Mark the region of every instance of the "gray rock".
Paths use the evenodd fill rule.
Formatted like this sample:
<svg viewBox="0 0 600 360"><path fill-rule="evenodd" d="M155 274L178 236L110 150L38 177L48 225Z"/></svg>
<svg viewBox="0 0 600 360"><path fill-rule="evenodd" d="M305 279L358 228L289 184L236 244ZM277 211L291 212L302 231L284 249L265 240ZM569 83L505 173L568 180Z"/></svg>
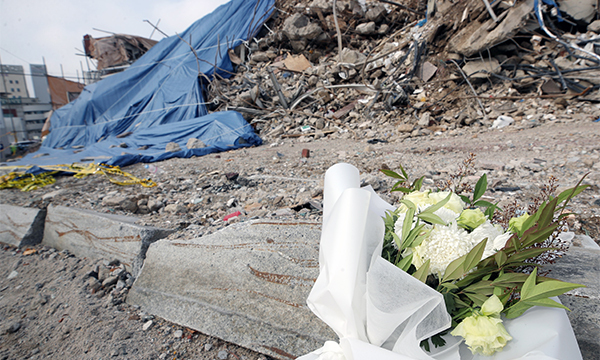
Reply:
<svg viewBox="0 0 600 360"><path fill-rule="evenodd" d="M173 230L162 229L135 225L137 218L99 213L87 210L52 205L48 207L47 222L44 233L43 245L62 250L67 249L76 256L81 258L86 257L92 259L119 259L135 277L143 262L149 244L170 234Z"/></svg>
<svg viewBox="0 0 600 360"><path fill-rule="evenodd" d="M228 357L228 352L223 350L222 350L218 352L217 357L221 360L226 360Z"/></svg>
<svg viewBox="0 0 600 360"><path fill-rule="evenodd" d="M206 147L206 144L202 141L196 138L191 138L187 140L186 147L189 149L195 149L202 148Z"/></svg>
<svg viewBox="0 0 600 360"><path fill-rule="evenodd" d="M280 359L285 359L277 349L295 356L307 353L321 346L328 339L335 338L335 333L311 313L305 303L307 297L318 274L318 248L320 233L320 224L287 224L254 221L231 225L219 232L193 240L179 241L160 241L150 246L144 267L129 293L127 300L129 304L137 305L156 315L173 322Z"/></svg>
<svg viewBox="0 0 600 360"><path fill-rule="evenodd" d="M387 13L387 11L383 5L377 5L368 10L365 14L366 19L370 21L376 22L382 19Z"/></svg>
<svg viewBox="0 0 600 360"><path fill-rule="evenodd" d="M375 22L367 22L369 23L364 23L357 25L355 31L359 34L363 35L367 35L374 34L376 31L376 26Z"/></svg>
<svg viewBox="0 0 600 360"><path fill-rule="evenodd" d="M152 320L148 320L150 321L145 322L142 327L142 330L145 331L149 330L152 326L153 325L153 321Z"/></svg>
<svg viewBox="0 0 600 360"><path fill-rule="evenodd" d="M165 152L176 152L181 151L180 145L174 142L170 142L166 144Z"/></svg>
<svg viewBox="0 0 600 360"><path fill-rule="evenodd" d="M287 18L284 23L282 31L289 40L299 40L303 39L310 40L316 39L323 31L320 26L315 23L311 23L309 18L304 15L299 13L295 13L295 14Z"/></svg>
<svg viewBox="0 0 600 360"><path fill-rule="evenodd" d="M213 347L213 345L209 343L208 343L204 345L204 350L206 351L210 351Z"/></svg>
<svg viewBox="0 0 600 360"><path fill-rule="evenodd" d="M150 212L158 211L159 209L163 207L163 203L159 201L155 200L149 200L147 204L147 206Z"/></svg>
<svg viewBox="0 0 600 360"><path fill-rule="evenodd" d="M92 277L89 277L87 281L87 284L91 291L93 293L97 292L100 288L101 290L102 285L98 280Z"/></svg>
<svg viewBox="0 0 600 360"><path fill-rule="evenodd" d="M489 77L489 73L498 73L500 70L500 66L499 62L494 58L489 59L481 60L470 61L465 64L462 69L466 75L472 78L485 78Z"/></svg>
<svg viewBox="0 0 600 360"><path fill-rule="evenodd" d="M138 207L137 202L132 198L127 197L123 196L116 196L112 197L105 197L102 202L103 206L119 208L131 212L135 212Z"/></svg>
<svg viewBox="0 0 600 360"><path fill-rule="evenodd" d="M260 52L260 51L252 54L252 61L256 63L261 62L266 62L270 60L270 59L266 52Z"/></svg>
<svg viewBox="0 0 600 360"><path fill-rule="evenodd" d="M20 322L16 322L11 324L7 327L5 332L9 334L15 333L21 328L21 324Z"/></svg>
<svg viewBox="0 0 600 360"><path fill-rule="evenodd" d="M18 276L18 272L15 270L14 270L8 275L7 279L10 280L16 278Z"/></svg>
<svg viewBox="0 0 600 360"><path fill-rule="evenodd" d="M44 230L46 210L21 207L0 204L0 242L19 247L28 246L38 244L42 241Z"/></svg>
<svg viewBox="0 0 600 360"><path fill-rule="evenodd" d="M424 127L428 127L430 123L431 114L428 112L424 112L420 118L418 122L418 125Z"/></svg>
<svg viewBox="0 0 600 360"><path fill-rule="evenodd" d="M178 213L183 213L187 212L187 208L184 205L180 204L168 204L164 209L164 211L175 214Z"/></svg>

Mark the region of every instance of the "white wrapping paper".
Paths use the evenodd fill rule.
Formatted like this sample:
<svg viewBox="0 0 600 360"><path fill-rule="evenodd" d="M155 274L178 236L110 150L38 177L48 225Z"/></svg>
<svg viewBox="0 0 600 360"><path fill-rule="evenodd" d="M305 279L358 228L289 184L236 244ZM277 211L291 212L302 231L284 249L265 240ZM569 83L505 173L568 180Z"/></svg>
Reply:
<svg viewBox="0 0 600 360"><path fill-rule="evenodd" d="M447 336L447 345L428 354L418 346L421 341L449 327L452 321L446 310L442 295L385 260L380 256L383 244L385 211L394 208L380 198L370 187L360 189L360 179L358 170L350 164L336 164L328 170L325 177L323 223L320 247L320 274L307 300L309 308L339 335L339 344L329 340L322 348L297 359L306 360L388 360L476 360L483 359L506 360L512 359L533 360L580 360L581 355L568 319L564 310L553 308L533 308L517 319L505 321L505 326L513 338L502 352L490 357L472 355L459 338Z"/></svg>

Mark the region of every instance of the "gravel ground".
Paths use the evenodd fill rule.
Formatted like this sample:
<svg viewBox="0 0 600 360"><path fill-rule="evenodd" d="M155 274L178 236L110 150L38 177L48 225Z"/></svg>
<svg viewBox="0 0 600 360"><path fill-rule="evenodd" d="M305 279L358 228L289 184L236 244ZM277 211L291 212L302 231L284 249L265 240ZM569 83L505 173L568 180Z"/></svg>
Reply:
<svg viewBox="0 0 600 360"><path fill-rule="evenodd" d="M479 126L459 128L438 134L406 138L388 142L346 139L334 135L316 140L306 137L293 139L267 138L263 146L188 159L174 159L155 164L161 169L158 174L149 174L141 163L122 169L139 177L152 177L159 185L152 188L114 185L99 175L86 178L59 177L54 185L26 193L15 190L2 190L1 203L32 207L43 207L51 204L138 216L141 224L179 230L169 237L174 239L199 237L223 228L231 223L256 218L321 220L322 187L324 172L336 162L347 162L359 167L364 184L371 184L386 201L395 202L398 196L387 193L393 182L378 171L383 165L396 170L401 163L414 178L425 174L425 186L430 187L457 171L459 165L471 152L476 154L476 175L468 178L474 184L480 173L488 172L489 189L485 196L504 205L514 198L526 205L551 175L556 177L560 188L573 187L584 174L589 173L583 182L592 185L572 202L571 209L579 215L569 223L575 231L590 235L597 243L600 239L600 124L589 121L564 119L530 127L510 127L500 130ZM123 303L131 280L118 263L75 258L67 253L37 246L28 254L6 246L0 254L0 359L48 358L117 359L262 359L266 357L165 321ZM224 222L223 217L238 211L240 215ZM310 150L310 158L302 157L302 149ZM102 285L111 276L116 279Z"/></svg>

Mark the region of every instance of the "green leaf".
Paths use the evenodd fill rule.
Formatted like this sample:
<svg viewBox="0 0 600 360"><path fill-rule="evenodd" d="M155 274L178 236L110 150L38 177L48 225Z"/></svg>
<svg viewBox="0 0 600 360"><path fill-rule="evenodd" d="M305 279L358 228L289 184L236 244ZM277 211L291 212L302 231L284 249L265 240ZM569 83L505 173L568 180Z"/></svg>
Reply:
<svg viewBox="0 0 600 360"><path fill-rule="evenodd" d="M412 190L408 188L402 187L395 187L390 191L394 192L395 191L399 191L404 193L407 194L412 192Z"/></svg>
<svg viewBox="0 0 600 360"><path fill-rule="evenodd" d="M507 309L504 310L507 319L512 319L521 316L525 311L534 306L526 303L522 301L519 301L511 306Z"/></svg>
<svg viewBox="0 0 600 360"><path fill-rule="evenodd" d="M480 281L463 289L464 292L475 293L477 293L489 296L490 294L491 296L494 291L494 287L490 284L493 282L489 281Z"/></svg>
<svg viewBox="0 0 600 360"><path fill-rule="evenodd" d="M537 272L537 267L536 267L529 276L528 276L521 289L521 299L523 300L529 297L532 293L534 288L536 284Z"/></svg>
<svg viewBox="0 0 600 360"><path fill-rule="evenodd" d="M411 187L416 190L419 191L421 190L422 185L424 178L424 176L423 176L418 179L414 181Z"/></svg>
<svg viewBox="0 0 600 360"><path fill-rule="evenodd" d="M507 261L507 256L505 252L501 250L494 255L494 258L498 266L503 266Z"/></svg>
<svg viewBox="0 0 600 360"><path fill-rule="evenodd" d="M474 202L478 200L485 192L487 188L487 175L484 173L480 178L477 183L474 190L473 196L473 200Z"/></svg>
<svg viewBox="0 0 600 360"><path fill-rule="evenodd" d="M559 224L554 224L549 226L544 229L537 228L534 232L530 233L528 237L521 240L521 247L526 248L540 242L544 241L558 228Z"/></svg>
<svg viewBox="0 0 600 360"><path fill-rule="evenodd" d="M557 204L559 204L566 200L575 196L579 194L591 185L578 185L578 186L571 188L568 189L562 192L556 197L557 201ZM581 183L581 179L580 182L578 183Z"/></svg>
<svg viewBox="0 0 600 360"><path fill-rule="evenodd" d="M464 273L468 272L476 266L480 261L484 252L487 242L487 238L476 245L466 256L463 268Z"/></svg>
<svg viewBox="0 0 600 360"><path fill-rule="evenodd" d="M402 176L391 170L384 169L380 169L381 172L386 175L390 177L398 179L407 180L407 178Z"/></svg>
<svg viewBox="0 0 600 360"><path fill-rule="evenodd" d="M523 299L529 301L538 300L560 295L565 293L576 288L585 287L585 286L580 284L570 283L552 279L547 279L549 280L543 282L536 285L533 289L529 290L527 295L523 297L523 291L522 293Z"/></svg>
<svg viewBox="0 0 600 360"><path fill-rule="evenodd" d="M426 281L429 271L430 264L430 260L428 259L413 275L414 277L424 283Z"/></svg>
<svg viewBox="0 0 600 360"><path fill-rule="evenodd" d="M470 205L471 203L471 202L470 198L464 195L459 195L459 196L465 203Z"/></svg>
<svg viewBox="0 0 600 360"><path fill-rule="evenodd" d="M523 302L529 305L538 306L562 308L569 311L571 310L567 307L551 299L547 298L543 299L533 300L527 300Z"/></svg>
<svg viewBox="0 0 600 360"><path fill-rule="evenodd" d="M415 209L413 208L408 208L406 215L403 222L402 235L402 242L404 242L407 238L409 234L412 229L413 218L415 213ZM398 248L401 249L401 247Z"/></svg>
<svg viewBox="0 0 600 360"><path fill-rule="evenodd" d="M394 232L392 230L391 234L395 243L396 243L398 249L402 249L402 245L403 243L402 239Z"/></svg>
<svg viewBox="0 0 600 360"><path fill-rule="evenodd" d="M410 254L399 261L396 265L399 268L406 272L407 272L410 267L410 266L412 263L413 254L412 253Z"/></svg>
<svg viewBox="0 0 600 360"><path fill-rule="evenodd" d="M430 206L423 211L422 210L421 214L426 213L433 213L441 208L448 203L451 198L452 194L451 191L448 196L442 200L435 204Z"/></svg>
<svg viewBox="0 0 600 360"><path fill-rule="evenodd" d="M469 299L473 301L474 305L478 306L482 306L484 302L488 299L489 296L477 293L465 293L465 294Z"/></svg>
<svg viewBox="0 0 600 360"><path fill-rule="evenodd" d="M446 225L446 222L445 222L438 216L432 213L425 213L421 212L423 213L418 214L417 217L418 218L432 224Z"/></svg>
<svg viewBox="0 0 600 360"><path fill-rule="evenodd" d="M400 167L402 173L404 177L404 178L408 180L408 175L406 171L405 170L401 164Z"/></svg>
<svg viewBox="0 0 600 360"><path fill-rule="evenodd" d="M448 265L446 269L443 277L441 282L445 282L451 280L460 278L464 273L464 263L466 259L466 254L453 261Z"/></svg>
<svg viewBox="0 0 600 360"><path fill-rule="evenodd" d="M490 202L483 200L479 200L474 203L473 202L473 206L477 206L489 208L487 207L496 207L496 205Z"/></svg>
<svg viewBox="0 0 600 360"><path fill-rule="evenodd" d="M417 208L415 204L409 200L402 199L401 201L400 199L400 203L405 205L408 209L413 209L416 213L417 209Z"/></svg>
<svg viewBox="0 0 600 360"><path fill-rule="evenodd" d="M548 226L551 222L553 218L555 209L557 204L557 199L554 199L549 202L546 205L542 211L538 220L538 225L540 228L544 228Z"/></svg>

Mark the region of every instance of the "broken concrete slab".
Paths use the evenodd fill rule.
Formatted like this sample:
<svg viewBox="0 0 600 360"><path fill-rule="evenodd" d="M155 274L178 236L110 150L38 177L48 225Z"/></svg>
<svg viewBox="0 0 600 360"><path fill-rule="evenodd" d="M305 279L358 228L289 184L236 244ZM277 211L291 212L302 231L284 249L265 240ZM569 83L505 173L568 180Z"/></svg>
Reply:
<svg viewBox="0 0 600 360"><path fill-rule="evenodd" d="M565 281L586 285L586 287L575 289L559 297L562 303L572 311L567 312L584 359L594 359L600 351L600 279L597 275L600 271L600 249L591 247L580 247L572 246L564 257L552 265L544 266L543 270L551 270L549 277L555 278Z"/></svg>
<svg viewBox="0 0 600 360"><path fill-rule="evenodd" d="M46 210L13 206L9 205L0 204L0 242L15 246L20 247L38 244L42 241L44 229L44 222L46 214Z"/></svg>
<svg viewBox="0 0 600 360"><path fill-rule="evenodd" d="M306 304L306 299L319 273L318 262L319 241L321 226L316 223L286 223L255 221L235 224L211 235L187 241L158 241L150 246L142 271L130 291L127 302L142 307L145 311L182 325L279 359L292 359L321 347L324 342L336 338L336 334L311 312Z"/></svg>
<svg viewBox="0 0 600 360"><path fill-rule="evenodd" d="M500 70L500 66L499 62L494 58L489 59L481 60L470 61L465 64L462 69L466 75L472 78L488 78L490 73L498 73Z"/></svg>
<svg viewBox="0 0 600 360"><path fill-rule="evenodd" d="M484 50L492 47L510 38L523 28L530 14L533 10L534 0L527 0L518 3L512 8L506 12L506 16L502 19L499 25L491 18L485 22L473 21L466 26L449 40L448 50L466 56L470 56Z"/></svg>
<svg viewBox="0 0 600 360"><path fill-rule="evenodd" d="M147 249L150 244L169 235L173 230L141 226L134 223L139 219L134 217L105 214L87 210L50 205L47 212L45 229L42 244L61 250L66 249L78 257L85 257L93 259L119 259L126 267L136 277L144 260Z"/></svg>

